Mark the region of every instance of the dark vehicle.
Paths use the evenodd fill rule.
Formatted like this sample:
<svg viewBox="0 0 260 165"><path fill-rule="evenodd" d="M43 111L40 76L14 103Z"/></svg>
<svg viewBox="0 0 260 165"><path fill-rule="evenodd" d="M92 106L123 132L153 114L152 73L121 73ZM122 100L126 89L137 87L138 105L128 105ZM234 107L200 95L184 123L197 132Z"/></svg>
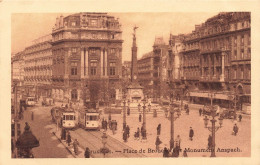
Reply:
<svg viewBox="0 0 260 165"><path fill-rule="evenodd" d="M222 118L223 117L225 119L235 119L236 118L236 114L234 110L222 110L224 111L220 114Z"/></svg>

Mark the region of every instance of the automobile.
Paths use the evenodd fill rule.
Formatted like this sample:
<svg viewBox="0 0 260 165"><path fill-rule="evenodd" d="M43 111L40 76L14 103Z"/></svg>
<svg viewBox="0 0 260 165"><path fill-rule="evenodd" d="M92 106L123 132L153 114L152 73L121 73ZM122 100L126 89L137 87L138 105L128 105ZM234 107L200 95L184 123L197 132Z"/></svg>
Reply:
<svg viewBox="0 0 260 165"><path fill-rule="evenodd" d="M227 119L235 119L236 117L236 112L233 110L226 109L224 110L223 111L220 115L222 118Z"/></svg>

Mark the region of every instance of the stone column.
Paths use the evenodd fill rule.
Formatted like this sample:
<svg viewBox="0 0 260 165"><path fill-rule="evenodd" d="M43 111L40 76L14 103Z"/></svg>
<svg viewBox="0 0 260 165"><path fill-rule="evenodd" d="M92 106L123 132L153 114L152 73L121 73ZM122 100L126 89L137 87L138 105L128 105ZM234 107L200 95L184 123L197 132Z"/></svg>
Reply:
<svg viewBox="0 0 260 165"><path fill-rule="evenodd" d="M100 67L100 77L103 77L103 62L104 50L105 49L101 48L100 59L100 64L101 62Z"/></svg>
<svg viewBox="0 0 260 165"><path fill-rule="evenodd" d="M69 56L71 56L71 52L70 48L68 49L66 49L68 50L64 52L66 52L65 55L64 60L65 66L64 71L65 69L65 73L64 78L67 79L69 78L69 74L70 74L68 65L70 61L69 62L69 58L68 60Z"/></svg>
<svg viewBox="0 0 260 165"><path fill-rule="evenodd" d="M210 55L206 55L208 56L208 77L210 80L211 74L211 60Z"/></svg>
<svg viewBox="0 0 260 165"><path fill-rule="evenodd" d="M217 54L214 54L213 57L213 69L214 71L213 76L215 79L217 75L216 74L216 70L217 64L216 66L217 58Z"/></svg>
<svg viewBox="0 0 260 165"><path fill-rule="evenodd" d="M88 48L86 48L85 53L85 78L89 77L88 76L89 71L87 70L89 70L88 63L88 52L89 52Z"/></svg>
<svg viewBox="0 0 260 165"><path fill-rule="evenodd" d="M108 70L107 65L108 60L106 59L108 59L107 50L105 49L104 53L104 57L105 61L104 62L105 72L105 76L107 76L107 68Z"/></svg>
<svg viewBox="0 0 260 165"><path fill-rule="evenodd" d="M84 62L85 64L85 59L84 54L85 56L84 52L84 48L82 48L81 51L81 79L84 78L85 71Z"/></svg>
<svg viewBox="0 0 260 165"><path fill-rule="evenodd" d="M224 61L225 59L225 52L222 51L221 55L222 61L222 66L221 64L222 67L220 79L222 81L224 81L225 65Z"/></svg>
<svg viewBox="0 0 260 165"><path fill-rule="evenodd" d="M201 77L204 78L204 59L203 55L200 56L201 60L201 66L200 64L201 68Z"/></svg>

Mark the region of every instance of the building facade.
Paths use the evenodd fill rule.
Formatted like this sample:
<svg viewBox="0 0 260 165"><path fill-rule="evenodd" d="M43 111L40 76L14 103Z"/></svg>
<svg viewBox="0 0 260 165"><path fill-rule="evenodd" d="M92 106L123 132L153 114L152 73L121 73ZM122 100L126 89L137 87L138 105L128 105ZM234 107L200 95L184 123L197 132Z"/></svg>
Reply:
<svg viewBox="0 0 260 165"><path fill-rule="evenodd" d="M19 86L23 86L24 82L24 52L23 51L19 52L13 55L11 59L11 66L12 70L11 74L12 82L11 81L12 85L12 87L14 83Z"/></svg>
<svg viewBox="0 0 260 165"><path fill-rule="evenodd" d="M238 109L241 109L243 104L251 104L251 43L250 30L251 32L250 22L251 18L249 12L230 12L228 13L220 13L200 25L195 26L195 30L191 34L185 35L184 43L185 48L182 52L183 74L182 78L188 86L189 95L192 101L199 102L210 103L211 92L215 93L213 96L214 102L224 106L236 103Z"/></svg>
<svg viewBox="0 0 260 165"><path fill-rule="evenodd" d="M24 51L24 84L25 92L27 96L36 96L37 99L44 97L51 97L52 85L52 58L51 43L52 39L51 35L45 35L33 41L31 46L26 47Z"/></svg>
<svg viewBox="0 0 260 165"><path fill-rule="evenodd" d="M78 13L66 17L60 16L57 20L52 32L53 43L52 41L53 63L53 88L52 93L54 98L58 100L77 102L83 103L87 101L93 101L103 103L110 101L113 102L116 100L116 94L120 93L121 87L120 83L122 75L122 33L118 19L105 13Z"/></svg>
<svg viewBox="0 0 260 165"><path fill-rule="evenodd" d="M154 42L153 49L151 52L144 54L142 58L138 60L138 77L140 85L144 87L144 95L147 95L148 97L153 99L153 101L158 101L161 99L159 98L167 97L168 93L167 77L168 75L167 68L168 56L167 58L168 52L168 46L164 41L162 37L157 37Z"/></svg>

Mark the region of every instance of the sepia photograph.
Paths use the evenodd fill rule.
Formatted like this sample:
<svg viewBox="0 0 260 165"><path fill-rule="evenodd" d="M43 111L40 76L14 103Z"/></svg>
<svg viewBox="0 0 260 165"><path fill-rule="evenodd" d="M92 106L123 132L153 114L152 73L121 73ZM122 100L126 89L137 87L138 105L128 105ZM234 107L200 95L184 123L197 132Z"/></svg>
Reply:
<svg viewBox="0 0 260 165"><path fill-rule="evenodd" d="M203 157L251 157L251 12L241 11L220 11L214 12L98 12L48 13L11 13L11 106L9 112L11 114L10 151L12 159L31 158L154 158Z"/></svg>

